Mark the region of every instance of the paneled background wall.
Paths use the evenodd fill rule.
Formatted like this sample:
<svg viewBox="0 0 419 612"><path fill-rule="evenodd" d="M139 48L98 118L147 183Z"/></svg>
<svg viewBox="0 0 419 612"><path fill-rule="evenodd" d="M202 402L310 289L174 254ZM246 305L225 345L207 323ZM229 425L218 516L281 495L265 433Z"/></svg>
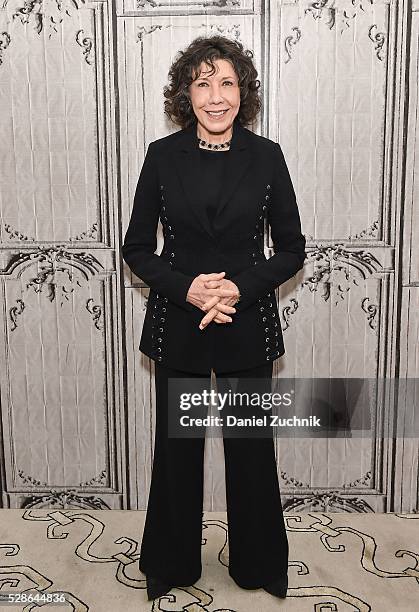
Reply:
<svg viewBox="0 0 419 612"><path fill-rule="evenodd" d="M122 262L120 247L130 216L136 184L148 143L177 129L164 117L162 92L173 56L197 35L219 33L238 40L254 51L265 106L254 131L281 143L297 194L308 255L304 269L278 289L286 355L275 363L274 377L408 379L412 385L419 372L419 263L418 162L419 2L364 0L325 2L258 0L111 0L26 3L21 0L4 0L0 8L0 284L2 311L0 358L1 423L0 488L3 507L68 507L145 509L150 484L154 430L153 362L137 351L149 289ZM344 438L280 438L277 442L278 473L286 511L418 511L418 442L411 397L384 395L379 391L346 401L345 410L351 422L360 416L372 422L371 434ZM225 510L224 467L221 438L206 439L205 510ZM266 233L266 254L270 255L270 235Z"/></svg>

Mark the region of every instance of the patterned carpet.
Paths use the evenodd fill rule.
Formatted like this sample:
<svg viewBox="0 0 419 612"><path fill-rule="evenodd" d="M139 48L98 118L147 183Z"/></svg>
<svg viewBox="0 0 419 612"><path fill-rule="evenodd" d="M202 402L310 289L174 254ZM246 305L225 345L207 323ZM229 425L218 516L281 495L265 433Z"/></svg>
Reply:
<svg viewBox="0 0 419 612"><path fill-rule="evenodd" d="M226 513L204 513L202 547L203 575L193 587L173 589L169 595L153 602L147 602L145 580L138 568L139 544L145 513L130 511L89 511L74 509L46 510L2 510L0 522L1 562L0 593L44 593L62 591L68 592L68 602L60 605L42 602L5 605L3 609L8 612L33 610L43 607L50 612L72 610L79 612L136 612L156 610L199 612L268 612L276 610L328 612L367 611L381 612L394 611L413 612L419 610L419 515L342 513L287 514L286 519L290 545L289 588L287 600L280 600L262 590L244 590L237 586L228 575L228 554Z"/></svg>

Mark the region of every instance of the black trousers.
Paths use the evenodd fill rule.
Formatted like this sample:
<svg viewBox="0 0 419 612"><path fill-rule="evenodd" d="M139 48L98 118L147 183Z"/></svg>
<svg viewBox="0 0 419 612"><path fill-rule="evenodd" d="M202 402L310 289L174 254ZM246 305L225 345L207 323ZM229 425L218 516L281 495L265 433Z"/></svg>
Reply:
<svg viewBox="0 0 419 612"><path fill-rule="evenodd" d="M144 574L157 577L175 586L190 586L200 578L202 571L201 557L204 457L205 438L176 438L168 436L168 378L206 378L201 374L191 374L162 366L155 362L156 426L152 476L139 563L140 569ZM273 437L226 437L223 429L229 554L229 574L240 587L251 589L262 587L287 573L288 563L288 542L283 517L275 457ZM262 378L270 383L272 376L272 362L260 367L226 374L215 372L218 392L227 388L229 376L239 380L240 391L245 387L247 378ZM210 372L205 387L210 388ZM266 410L256 407L262 413L266 414Z"/></svg>

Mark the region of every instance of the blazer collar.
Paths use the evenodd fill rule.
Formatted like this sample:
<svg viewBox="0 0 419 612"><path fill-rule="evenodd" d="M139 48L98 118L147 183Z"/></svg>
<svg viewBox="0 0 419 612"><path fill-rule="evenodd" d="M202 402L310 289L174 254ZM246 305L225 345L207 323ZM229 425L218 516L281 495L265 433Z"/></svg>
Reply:
<svg viewBox="0 0 419 612"><path fill-rule="evenodd" d="M187 197L187 202L191 210L203 228L211 237L215 238L220 222L227 213L226 207L241 179L250 168L251 156L250 138L251 132L242 127L236 118L233 124L232 138L229 151L227 155L224 179L217 212L214 218L214 228L212 228L205 211L198 201L200 189L200 151L197 138L197 122L179 132L180 136L174 154L174 163Z"/></svg>

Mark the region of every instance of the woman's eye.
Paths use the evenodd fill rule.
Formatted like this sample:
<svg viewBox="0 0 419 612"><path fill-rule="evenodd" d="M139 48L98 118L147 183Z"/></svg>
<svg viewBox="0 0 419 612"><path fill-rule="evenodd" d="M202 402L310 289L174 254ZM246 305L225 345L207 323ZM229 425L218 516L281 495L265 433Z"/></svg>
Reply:
<svg viewBox="0 0 419 612"><path fill-rule="evenodd" d="M230 85L234 84L230 81L226 81L223 83L229 83Z"/></svg>

